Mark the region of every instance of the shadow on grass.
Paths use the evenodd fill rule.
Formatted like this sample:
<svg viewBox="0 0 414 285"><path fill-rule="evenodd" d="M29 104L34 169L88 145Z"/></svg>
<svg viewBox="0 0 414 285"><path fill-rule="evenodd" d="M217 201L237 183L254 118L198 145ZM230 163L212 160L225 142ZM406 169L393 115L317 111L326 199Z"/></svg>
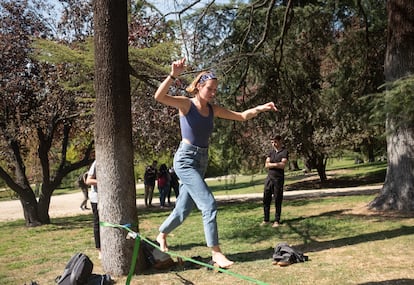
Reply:
<svg viewBox="0 0 414 285"><path fill-rule="evenodd" d="M410 285L414 284L414 280L412 279L392 279L394 280L389 280L373 282L360 283L357 285L398 285Z"/></svg>
<svg viewBox="0 0 414 285"><path fill-rule="evenodd" d="M83 228L88 228L92 227L93 219L92 214L87 214L89 215L82 215L67 217L57 218L53 218L52 222L51 224L56 227L56 230L66 229Z"/></svg>
<svg viewBox="0 0 414 285"><path fill-rule="evenodd" d="M239 216L241 227L222 236L227 239L236 241L241 238L252 243L259 243L263 241L276 238L280 241L293 239L302 241L304 242L293 246L304 253L322 251L328 249L344 247L375 241L385 240L403 236L407 236L414 235L414 226L402 226L398 228L361 234L319 242L320 235L326 236L326 231L336 231L336 228L327 227L325 223L318 224L313 224L312 220L320 220L325 218L342 219L346 222L350 218L354 218L365 219L366 215L351 214L347 212L351 209L341 209L310 216L303 216L285 220L283 221L283 225L276 230L270 227L264 228L252 223L251 217L244 218ZM262 250L245 252L228 256L235 261L251 261L271 258L274 249L272 248ZM231 204L224 207L218 211L234 211L243 212L256 207L261 207L261 203L251 203L247 202L242 204ZM388 221L394 217L384 217L382 213L379 213L368 216L380 220L385 219ZM297 206L309 203L317 203L319 199L307 201L303 200L293 202ZM412 216L407 217L396 217L397 220L408 218L412 218Z"/></svg>
<svg viewBox="0 0 414 285"><path fill-rule="evenodd" d="M381 231L371 233L363 234L355 236L326 241L320 242L314 241L308 244L296 245L298 249L304 252L315 252L335 248L359 244L372 241L384 240L407 235L414 235L414 226L403 226L397 229Z"/></svg>
<svg viewBox="0 0 414 285"><path fill-rule="evenodd" d="M245 262L261 260L270 260L272 257L274 250L273 248L269 248L267 249L266 249L255 251L232 254L227 255L228 258L236 262Z"/></svg>
<svg viewBox="0 0 414 285"><path fill-rule="evenodd" d="M316 189L339 188L355 187L369 185L379 183L383 183L385 179L386 171L385 169L380 169L363 175L355 177L356 176L350 176L348 177L336 175L334 177L322 182L318 179L314 179L294 182L289 184L285 186L285 191L299 190Z"/></svg>
<svg viewBox="0 0 414 285"><path fill-rule="evenodd" d="M321 242L315 241L305 244L300 244L294 245L295 248L303 252L303 253L316 252L334 248L338 248L346 246L350 246L373 241L384 240L402 236L413 235L414 233L414 226L411 227L407 226L403 226L399 228L391 230L379 231L371 233L363 234L355 236L325 241ZM239 253L229 255L229 258L236 261L250 261L270 259L272 256L274 248L270 248L268 249ZM286 222L287 226L290 226L289 222ZM381 284L389 284L387 283L378 283ZM398 284L396 283L388 283L391 284ZM310 237L305 237L308 239ZM272 236L267 237L271 238Z"/></svg>
<svg viewBox="0 0 414 285"><path fill-rule="evenodd" d="M14 228L25 228L33 230L39 230L45 227L49 227L47 229L48 231L52 230L69 229L91 227L93 220L92 214L88 215L81 215L64 217L56 218L51 218L51 224L45 224L41 226L37 227L25 227L25 220L19 220L8 222L3 222L2 225L5 228L13 229Z"/></svg>
<svg viewBox="0 0 414 285"><path fill-rule="evenodd" d="M179 274L177 273L174 274L179 278L180 283L186 285L193 285L196 284L191 281L187 279L186 279Z"/></svg>

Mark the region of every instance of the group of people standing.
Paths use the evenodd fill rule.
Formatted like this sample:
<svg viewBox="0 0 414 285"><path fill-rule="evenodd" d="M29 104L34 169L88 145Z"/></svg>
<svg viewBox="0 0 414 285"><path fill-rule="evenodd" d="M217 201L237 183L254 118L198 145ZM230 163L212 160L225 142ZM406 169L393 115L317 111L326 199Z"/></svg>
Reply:
<svg viewBox="0 0 414 285"><path fill-rule="evenodd" d="M152 164L147 166L145 170L144 177L144 199L146 207L153 207L152 202L155 185L157 185L159 191L160 207L162 208L166 207L166 199L169 207L171 205L171 193L173 190L176 197L177 198L179 194L179 180L173 168L168 169L165 163L160 165L159 170L157 167L158 162L154 160Z"/></svg>

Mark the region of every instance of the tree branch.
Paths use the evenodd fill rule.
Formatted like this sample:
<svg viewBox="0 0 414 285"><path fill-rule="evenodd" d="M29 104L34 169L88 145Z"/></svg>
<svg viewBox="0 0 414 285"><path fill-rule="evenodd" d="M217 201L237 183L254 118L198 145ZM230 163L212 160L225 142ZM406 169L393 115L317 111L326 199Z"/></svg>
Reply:
<svg viewBox="0 0 414 285"><path fill-rule="evenodd" d="M269 0L268 6L266 12L266 16L265 21L266 19L266 24L262 33L262 35L261 39L254 48L252 52L254 53L263 45L267 38L270 27L271 16L273 9L273 8L275 5L276 0L271 0L270 2Z"/></svg>
<svg viewBox="0 0 414 285"><path fill-rule="evenodd" d="M279 38L279 44L280 45L275 46L274 53L274 60L276 57L276 51L278 46L280 47L280 54L279 59L276 66L276 78L279 78L280 67L283 59L283 55L284 39L291 21L293 18L293 16L289 18L289 12L291 11L292 7L292 0L289 0L285 13L284 17L283 26L281 34Z"/></svg>

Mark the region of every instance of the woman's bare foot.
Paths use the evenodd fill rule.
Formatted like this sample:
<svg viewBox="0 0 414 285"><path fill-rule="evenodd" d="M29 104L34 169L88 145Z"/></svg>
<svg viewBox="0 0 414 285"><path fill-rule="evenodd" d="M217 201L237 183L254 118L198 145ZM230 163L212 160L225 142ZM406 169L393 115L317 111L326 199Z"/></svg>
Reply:
<svg viewBox="0 0 414 285"><path fill-rule="evenodd" d="M218 246L214 246L212 252L212 260L221 268L230 268L234 263L235 262L228 260L224 254L223 254Z"/></svg>
<svg viewBox="0 0 414 285"><path fill-rule="evenodd" d="M159 234L156 239L157 242L159 243L161 251L166 252L168 251L168 247L166 238L167 236L167 234L163 233L159 233Z"/></svg>

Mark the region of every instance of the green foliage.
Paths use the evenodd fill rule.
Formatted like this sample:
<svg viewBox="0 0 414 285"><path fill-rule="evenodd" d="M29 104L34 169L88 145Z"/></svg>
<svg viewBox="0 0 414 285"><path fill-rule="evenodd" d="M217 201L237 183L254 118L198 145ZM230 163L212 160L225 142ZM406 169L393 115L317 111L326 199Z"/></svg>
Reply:
<svg viewBox="0 0 414 285"><path fill-rule="evenodd" d="M189 75L185 75L170 89L173 94L181 94L193 72L205 68L214 68L220 77L220 92L217 103L235 110L243 110L268 101L275 101L280 111L275 114L263 114L248 122L217 121L211 144L209 175L240 173L256 173L263 165L263 157L267 151L269 134L282 133L292 157L304 157L314 161L323 161L345 147L367 151L373 149L380 154L384 153L383 125L385 113L395 114L397 122L404 122L403 118L409 118L408 123L412 122L412 85L407 82L382 94L373 107L360 98L376 91L383 82L382 69L385 45L385 0L358 1L301 1L288 9L284 0L272 6L231 2L223 5L200 6L181 17L180 23L164 19L152 5L141 1L132 4L129 39L129 58L132 69L131 84L134 146L144 162L156 157L166 157L170 159L180 140L177 110L160 105L152 97L159 83L169 73L171 61L185 52L189 61ZM89 3L78 10L66 5L66 23L61 27L72 27L75 38L65 42L58 42L40 37L31 37L28 31L48 30L42 25L32 29L25 28L13 35L33 44L6 50L17 54L3 66L2 80L11 78L18 88L23 81L28 88L24 95L9 89L4 98L13 103L13 94L20 94L25 107L20 106L20 119L35 112L43 115L51 108L63 107L68 102L77 106L76 113L61 109L54 113L65 114L69 119L78 116L83 119L79 124L71 123L72 132L67 157L69 162L74 161L93 136L93 104L94 100L93 81L94 64L93 37L79 27L89 27L91 16ZM40 62L45 67L42 73L50 77L48 81L37 78L18 77L26 71L27 58ZM22 9L8 5L14 16L4 19L4 23L19 23L23 18L17 17ZM45 90L53 90L53 96L41 109L33 98L44 98ZM52 157L59 157L59 144L53 147ZM179 44L178 35L183 35L184 48ZM24 21L37 19L29 13ZM22 41L9 39L1 44L9 42L21 43ZM14 114L13 108L1 114ZM5 60L12 53L3 52ZM16 123L2 123L7 127ZM36 50L33 55L25 52ZM379 122L371 118L382 118ZM16 69L8 68L18 64Z"/></svg>
<svg viewBox="0 0 414 285"><path fill-rule="evenodd" d="M33 47L38 50L37 59L44 61L49 62L56 64L67 63L82 63L87 67L92 70L94 66L94 57L93 59L94 49L93 38L89 38L83 42L75 43L69 45L61 42L57 42L43 39L37 39L34 43Z"/></svg>
<svg viewBox="0 0 414 285"><path fill-rule="evenodd" d="M36 225L49 222L48 212L49 202L42 203L48 200L67 174L87 164L91 150L90 136L85 135L81 138L90 141L82 144L74 140L78 132L84 134L88 132L90 125L86 104L77 98L85 95L78 91L85 89L81 86L85 81L85 70L75 71L73 61L77 60L86 61L84 58L72 59L79 55L73 50L45 40L49 34L50 30L44 17L46 13L41 9L50 6L41 1L18 1L14 4L7 1L0 1L2 22L5 28L0 33L3 58L2 67L5 71L0 78L3 103L1 107L0 127L0 152L5 165L0 165L0 176L13 191L22 199L25 210L36 207L36 211L25 211L26 225ZM76 145L76 150L70 154L70 160L67 160L67 148ZM41 54L46 45L52 52ZM34 199L37 194L40 200ZM65 86L66 81L71 83Z"/></svg>
<svg viewBox="0 0 414 285"><path fill-rule="evenodd" d="M133 134L135 149L141 153L145 153L149 157L166 151L170 151L178 145L177 134L179 134L178 126L175 121L170 115L174 109L163 108L154 101L153 95L160 81L169 71L169 66L173 58L179 56L179 46L171 40L172 35L171 23L163 21L157 14L148 14L148 5L141 5L134 6L130 22L129 57L131 68L131 87L133 122ZM33 46L37 50L36 59L53 63L59 71L59 82L66 91L79 93L76 99L83 108L83 114L93 114L94 92L93 80L94 74L94 49L92 37L86 37L79 41L65 42L58 42L41 39L36 40ZM93 119L90 123L90 127L93 128Z"/></svg>
<svg viewBox="0 0 414 285"><path fill-rule="evenodd" d="M90 37L81 42L69 44L61 42L57 42L49 40L39 39L35 41L33 47L37 50L36 59L41 61L53 63L59 68L61 83L65 89L74 92L84 92L92 96L94 93L93 85L94 61L93 38Z"/></svg>
<svg viewBox="0 0 414 285"><path fill-rule="evenodd" d="M250 122L239 124L218 122L212 140L217 150L223 148L221 155L224 168L239 167L246 171L259 165L270 133L279 133L286 138L285 143L292 154L305 157L322 171L324 161L339 148L352 147L362 149L372 156L372 149L383 147L383 124L373 128L369 121L371 110L369 106L361 104L360 98L375 91L383 82L383 66L385 50L385 30L386 24L385 1L372 1L358 3L351 1L326 1L322 4L316 1L309 1L287 8L282 2L272 6L252 4L241 5L236 9L230 5L212 6L196 11L186 19L195 33L191 57L197 65L215 69L222 76L219 99L221 104L232 109L242 110L267 101L274 101L280 110L278 114L264 114Z"/></svg>
<svg viewBox="0 0 414 285"><path fill-rule="evenodd" d="M380 87L383 91L379 93L375 93L369 94L361 98L361 104L367 105L372 110L369 114L369 119L373 128L377 128L379 125L383 125L386 120L387 116L393 119L393 125L389 127L393 130L397 129L400 127L410 126L414 124L414 107L412 103L414 98L414 76L410 76L388 83L384 84ZM381 128L382 132L383 128Z"/></svg>
<svg viewBox="0 0 414 285"><path fill-rule="evenodd" d="M373 111L372 117L376 121L385 121L385 117L388 116L393 119L395 123L394 127L397 128L403 126L412 126L414 123L414 76L409 76L383 85L384 92L373 95L374 100L370 102L373 107L374 113Z"/></svg>

